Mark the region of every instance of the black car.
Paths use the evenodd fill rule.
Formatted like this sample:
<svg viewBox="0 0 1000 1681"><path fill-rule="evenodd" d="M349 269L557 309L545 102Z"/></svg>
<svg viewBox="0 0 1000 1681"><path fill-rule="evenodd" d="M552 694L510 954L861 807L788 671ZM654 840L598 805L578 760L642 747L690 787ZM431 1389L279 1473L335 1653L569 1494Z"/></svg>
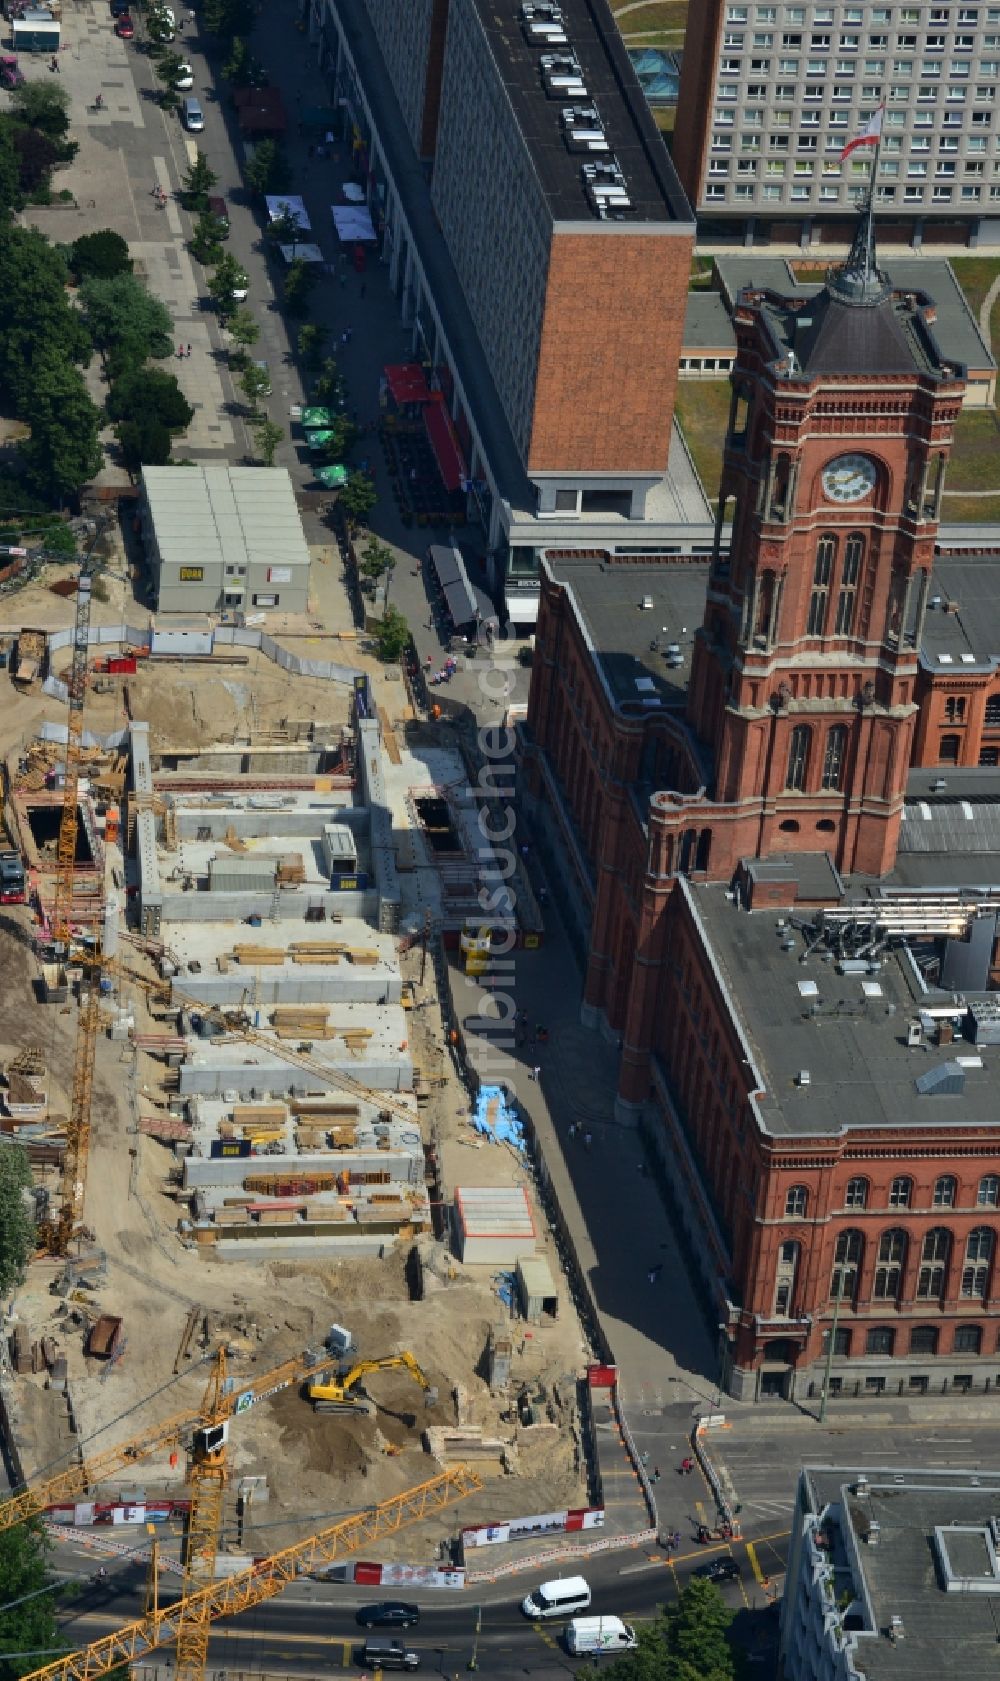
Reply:
<svg viewBox="0 0 1000 1681"><path fill-rule="evenodd" d="M128 14L130 10L130 0L111 0L110 11L112 17L117 18Z"/></svg>
<svg viewBox="0 0 1000 1681"><path fill-rule="evenodd" d="M420 1614L419 1609L415 1604L395 1601L384 1601L359 1608L356 1618L358 1625L366 1628L386 1626L407 1628L418 1623Z"/></svg>
<svg viewBox="0 0 1000 1681"><path fill-rule="evenodd" d="M694 1574L714 1582L737 1581L741 1579L741 1571L737 1560L731 1557L719 1557L707 1561L695 1569Z"/></svg>

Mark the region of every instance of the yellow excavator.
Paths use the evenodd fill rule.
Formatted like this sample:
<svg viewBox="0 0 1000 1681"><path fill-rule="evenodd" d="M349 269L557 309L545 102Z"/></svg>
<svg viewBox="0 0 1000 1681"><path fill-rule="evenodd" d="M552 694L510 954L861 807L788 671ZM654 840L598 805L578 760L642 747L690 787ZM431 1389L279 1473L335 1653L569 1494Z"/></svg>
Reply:
<svg viewBox="0 0 1000 1681"><path fill-rule="evenodd" d="M381 1371L404 1368L425 1393L425 1405L432 1406L436 1403L437 1393L411 1353L403 1351L397 1354L377 1359L359 1361L338 1377L328 1374L309 1383L307 1393L316 1411L349 1413L374 1416L377 1404L368 1396L356 1388L367 1375Z"/></svg>

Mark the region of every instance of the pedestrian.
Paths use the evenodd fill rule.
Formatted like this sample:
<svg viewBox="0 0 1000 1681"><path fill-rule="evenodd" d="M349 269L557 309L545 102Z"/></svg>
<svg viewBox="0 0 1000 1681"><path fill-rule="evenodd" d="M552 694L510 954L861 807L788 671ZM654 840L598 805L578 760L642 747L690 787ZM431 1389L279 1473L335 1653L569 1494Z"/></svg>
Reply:
<svg viewBox="0 0 1000 1681"><path fill-rule="evenodd" d="M641 1456L641 1460L644 1467L648 1466L649 1456L648 1451L644 1451Z"/></svg>
<svg viewBox="0 0 1000 1681"><path fill-rule="evenodd" d="M316 148L314 144L310 143L307 149L307 157L311 160L314 156Z"/></svg>
<svg viewBox="0 0 1000 1681"><path fill-rule="evenodd" d="M353 327L349 325L345 328L344 341L349 344L353 335Z"/></svg>
<svg viewBox="0 0 1000 1681"><path fill-rule="evenodd" d="M349 344L349 335L346 327L341 334L341 343L344 348Z"/></svg>
<svg viewBox="0 0 1000 1681"><path fill-rule="evenodd" d="M177 359L183 359L184 354L184 350L183 345L179 344L176 349L176 355Z"/></svg>
<svg viewBox="0 0 1000 1681"><path fill-rule="evenodd" d="M540 1078L541 1068L539 1065L535 1065L531 1071L531 1078L536 1082L538 1082Z"/></svg>
<svg viewBox="0 0 1000 1681"><path fill-rule="evenodd" d="M61 73L58 58L54 53L50 60L50 71L57 73Z"/></svg>
<svg viewBox="0 0 1000 1681"><path fill-rule="evenodd" d="M575 1122L570 1122L568 1129L568 1136L570 1140L575 1138L577 1128Z"/></svg>
<svg viewBox="0 0 1000 1681"><path fill-rule="evenodd" d="M186 346L186 352L185 350L186 357L190 358L192 350L192 346L189 342Z"/></svg>
<svg viewBox="0 0 1000 1681"><path fill-rule="evenodd" d="M650 1269L648 1273L648 1281L650 1285L654 1285L656 1276L655 1271L656 1270Z"/></svg>
<svg viewBox="0 0 1000 1681"><path fill-rule="evenodd" d="M364 301L366 294L366 283L367 282L363 281L360 288L360 298Z"/></svg>
<svg viewBox="0 0 1000 1681"><path fill-rule="evenodd" d="M590 1150L592 1143L592 1135L590 1131L587 1131L584 1136L584 1145L586 1150Z"/></svg>
<svg viewBox="0 0 1000 1681"><path fill-rule="evenodd" d="M652 1480L654 1484L659 1482L661 1475L658 1465L653 1468Z"/></svg>
<svg viewBox="0 0 1000 1681"><path fill-rule="evenodd" d="M675 1550L679 1549L681 1542L681 1537L680 1532L675 1531L672 1536L672 1543Z"/></svg>

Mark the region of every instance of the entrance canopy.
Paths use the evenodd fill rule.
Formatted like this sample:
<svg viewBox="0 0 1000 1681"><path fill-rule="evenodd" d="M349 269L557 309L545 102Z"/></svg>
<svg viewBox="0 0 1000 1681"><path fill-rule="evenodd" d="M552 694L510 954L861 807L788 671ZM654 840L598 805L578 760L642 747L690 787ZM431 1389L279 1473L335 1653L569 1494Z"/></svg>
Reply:
<svg viewBox="0 0 1000 1681"><path fill-rule="evenodd" d="M400 406L416 403L425 403L431 401L431 393L427 385L423 369L418 363L387 365L384 370L389 390L395 402Z"/></svg>
<svg viewBox="0 0 1000 1681"><path fill-rule="evenodd" d="M377 236L367 207L362 205L339 204L330 206L336 231L341 242L375 242Z"/></svg>
<svg viewBox="0 0 1000 1681"><path fill-rule="evenodd" d="M422 410L424 424L446 489L450 492L458 491L467 475L465 464L460 445L441 393L431 393Z"/></svg>
<svg viewBox="0 0 1000 1681"><path fill-rule="evenodd" d="M439 545L430 545L429 556L433 570L444 595L449 614L456 629L475 621L477 614L477 603L461 554L456 548Z"/></svg>

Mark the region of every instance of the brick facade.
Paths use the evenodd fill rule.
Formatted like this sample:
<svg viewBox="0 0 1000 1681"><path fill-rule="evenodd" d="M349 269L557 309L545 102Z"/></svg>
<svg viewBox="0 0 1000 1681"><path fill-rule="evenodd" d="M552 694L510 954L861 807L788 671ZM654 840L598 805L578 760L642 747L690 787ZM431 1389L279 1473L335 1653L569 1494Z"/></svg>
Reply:
<svg viewBox="0 0 1000 1681"><path fill-rule="evenodd" d="M722 36L722 26L725 7L723 0L700 0L689 11L684 41L683 72L680 83L672 149L673 161L686 196L693 206L698 207L711 131L711 115L715 92L716 69Z"/></svg>
<svg viewBox="0 0 1000 1681"><path fill-rule="evenodd" d="M661 475L666 469L693 243L690 231L645 234L612 227L603 235L554 232L551 244L528 458L528 472L580 472Z"/></svg>

